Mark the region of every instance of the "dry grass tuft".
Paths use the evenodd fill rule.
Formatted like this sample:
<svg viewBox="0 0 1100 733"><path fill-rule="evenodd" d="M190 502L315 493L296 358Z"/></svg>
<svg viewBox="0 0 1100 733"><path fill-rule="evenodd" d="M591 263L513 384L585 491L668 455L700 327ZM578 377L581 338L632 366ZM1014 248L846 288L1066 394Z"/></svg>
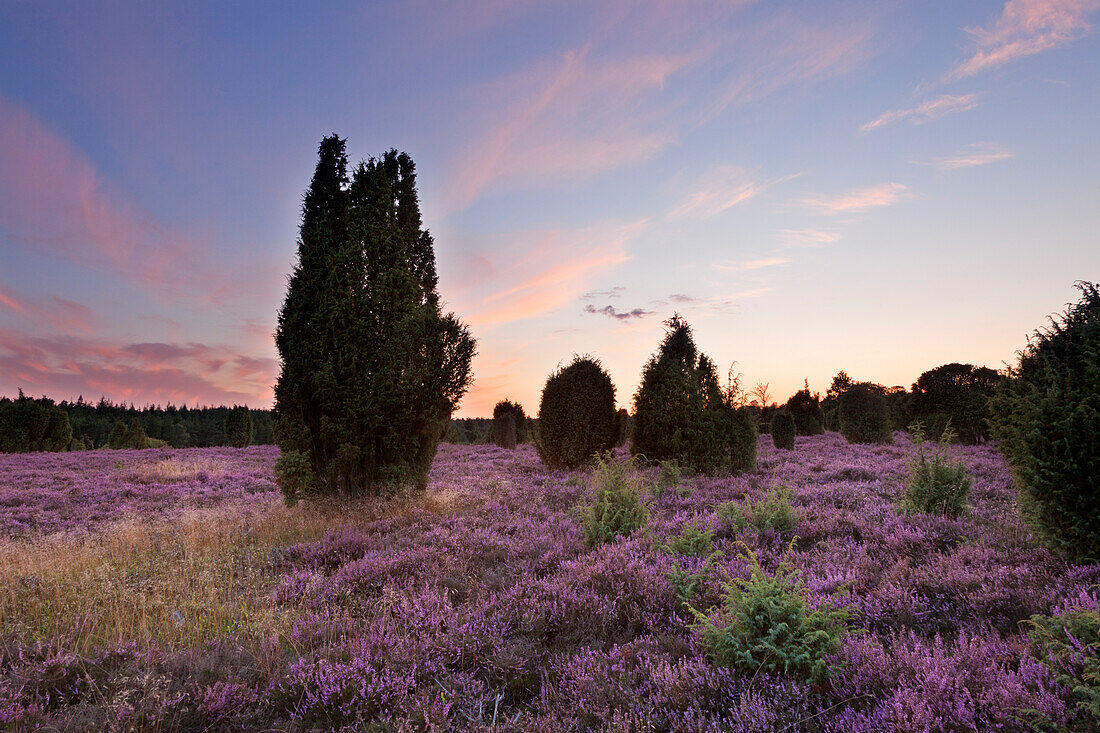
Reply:
<svg viewBox="0 0 1100 733"><path fill-rule="evenodd" d="M130 642L167 649L192 647L215 639L230 639L261 656L272 652L272 638L286 638L299 611L274 605L270 594L279 576L279 548L315 540L338 528L355 528L419 508L442 516L470 506L473 498L453 488L439 487L424 493L367 502L327 502L287 508L276 497L259 503L192 510L174 519L129 519L81 536L59 534L28 540L0 540L0 638L26 642L49 641L76 653L89 653L98 648Z"/></svg>

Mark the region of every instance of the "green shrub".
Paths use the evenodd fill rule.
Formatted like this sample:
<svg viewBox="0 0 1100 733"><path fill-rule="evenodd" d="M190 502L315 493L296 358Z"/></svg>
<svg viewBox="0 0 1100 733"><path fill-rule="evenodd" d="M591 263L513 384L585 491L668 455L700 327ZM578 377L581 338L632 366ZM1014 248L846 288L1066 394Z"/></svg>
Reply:
<svg viewBox="0 0 1100 733"><path fill-rule="evenodd" d="M349 175L345 141L333 134L322 139L314 175L304 196L295 267L289 279L274 338L282 365L275 387L274 436L281 451L307 455L318 493L355 497L378 496L404 483L425 488L428 471L451 416L470 383L475 343L467 328L451 313L444 313L438 296L433 237L422 227L414 163L408 155L392 150L360 163ZM294 501L296 488L283 487L288 501Z"/></svg>
<svg viewBox="0 0 1100 733"><path fill-rule="evenodd" d="M811 394L807 384L804 389L798 391L789 399L785 406L786 410L794 420L797 435L805 436L822 434L824 430L824 415L820 403L820 397L816 394Z"/></svg>
<svg viewBox="0 0 1100 733"><path fill-rule="evenodd" d="M1060 320L1052 320L1050 327L1036 332L992 400L993 432L1014 473L1020 494L1021 510L1040 538L1074 560L1100 559L1100 335L1100 291L1094 283L1078 283L1083 298L1069 307Z"/></svg>
<svg viewBox="0 0 1100 733"><path fill-rule="evenodd" d="M1089 718L1084 729L1094 730L1100 728L1100 611L1082 608L1074 608L1061 615L1051 617L1038 615L1032 616L1029 623L1028 636L1033 643L1035 656L1055 673L1060 684L1069 689L1083 715Z"/></svg>
<svg viewBox="0 0 1100 733"><path fill-rule="evenodd" d="M750 525L760 531L770 529L782 534L792 532L797 526L801 518L800 513L790 502L792 493L788 487L773 485L762 499L754 503L750 497L746 497L744 504L735 500L720 504L716 510L720 519L727 528L736 532Z"/></svg>
<svg viewBox="0 0 1100 733"><path fill-rule="evenodd" d="M252 442L253 436L253 421L251 413L246 406L235 406L225 414L224 429L227 441L230 446L240 448L249 446Z"/></svg>
<svg viewBox="0 0 1100 733"><path fill-rule="evenodd" d="M826 660L839 649L848 613L824 603L815 607L809 601L807 588L800 572L784 558L773 576L762 569L755 554L746 547L744 553L750 569L750 578L733 578L722 584L722 604L716 614L708 615L692 608L696 621L694 627L703 647L717 664L751 678L761 674L781 674L820 683L833 673Z"/></svg>
<svg viewBox="0 0 1100 733"><path fill-rule="evenodd" d="M947 448L955 435L950 426L942 431L939 445L928 450L922 426L919 422L909 427L916 450L906 460L908 471L903 502L906 510L924 513L933 513L957 519L965 510L973 482L963 464L950 459Z"/></svg>
<svg viewBox="0 0 1100 733"><path fill-rule="evenodd" d="M950 363L922 373L911 388L911 401L912 417L924 423L930 437L938 437L934 429L949 420L960 442L966 444L977 444L989 437L989 400L993 395L1001 378L997 372L986 367L976 367L970 364Z"/></svg>
<svg viewBox="0 0 1100 733"><path fill-rule="evenodd" d="M491 441L501 447L514 448L516 444L526 443L530 441L530 436L527 418L522 406L509 400L503 400L494 407L493 416L490 433ZM509 440L508 430L505 424L507 415L511 416L514 427L514 439L511 445L505 445Z"/></svg>
<svg viewBox="0 0 1100 733"><path fill-rule="evenodd" d="M796 426L794 418L785 410L780 410L773 415L770 426L770 432L773 443L777 449L788 450L792 450L795 445Z"/></svg>
<svg viewBox="0 0 1100 733"><path fill-rule="evenodd" d="M113 449L140 449L162 447L166 445L165 441L153 439L148 437L141 426L136 420L128 423L121 420L116 423L109 436L107 446Z"/></svg>
<svg viewBox="0 0 1100 733"><path fill-rule="evenodd" d="M884 388L877 384L863 382L854 384L844 391L837 399L840 431L849 443L885 443L891 441L891 432Z"/></svg>
<svg viewBox="0 0 1100 733"><path fill-rule="evenodd" d="M658 473L654 487L654 495L659 498L666 492L670 490L674 490L678 493L690 493L690 487L685 486L683 482L683 473L676 461L672 460L660 461Z"/></svg>
<svg viewBox="0 0 1100 733"><path fill-rule="evenodd" d="M756 429L751 417L736 410L730 394L721 387L714 364L707 356L698 353L689 325L675 314L666 324L666 334L657 352L644 367L640 384L634 400L633 454L651 461L674 460L689 470L707 473L752 470L755 466Z"/></svg>
<svg viewBox="0 0 1100 733"><path fill-rule="evenodd" d="M699 523L693 523L684 525L680 534L672 537L658 548L663 552L675 555L705 557L711 555L713 541L715 534L715 530Z"/></svg>
<svg viewBox="0 0 1100 733"><path fill-rule="evenodd" d="M600 458L592 475L593 503L582 507L582 519L587 543L591 547L611 541L618 535L628 535L647 524L648 510L643 498L641 478L632 461L622 462Z"/></svg>
<svg viewBox="0 0 1100 733"><path fill-rule="evenodd" d="M316 492L316 476L312 469L309 457L304 453L297 451L288 451L282 453L275 463L274 472L287 504L293 506L299 500L307 497Z"/></svg>
<svg viewBox="0 0 1100 733"><path fill-rule="evenodd" d="M538 417L538 427L536 447L543 462L549 469L572 469L590 461L594 455L610 452L617 443L619 430L615 404L615 389L610 378L596 359L577 356L572 363L550 375L542 392Z"/></svg>

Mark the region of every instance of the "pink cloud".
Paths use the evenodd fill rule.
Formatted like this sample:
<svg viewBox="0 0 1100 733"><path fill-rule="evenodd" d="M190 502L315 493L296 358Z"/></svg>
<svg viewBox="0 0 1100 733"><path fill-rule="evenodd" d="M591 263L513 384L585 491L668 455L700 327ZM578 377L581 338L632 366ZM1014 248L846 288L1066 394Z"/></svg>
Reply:
<svg viewBox="0 0 1100 733"><path fill-rule="evenodd" d="M758 259L738 261L735 262L729 261L711 264L716 269L733 272L749 271L773 267L785 264L790 263L792 259L785 257L771 257Z"/></svg>
<svg viewBox="0 0 1100 733"><path fill-rule="evenodd" d="M754 197L762 190L762 186L754 181L744 169L732 166L717 166L706 173L668 214L670 218L679 218L691 216L711 217Z"/></svg>
<svg viewBox="0 0 1100 733"><path fill-rule="evenodd" d="M225 346L200 344L120 343L75 336L37 337L12 329L0 329L0 394L12 394L21 387L31 394L43 393L59 399L74 398L78 395L93 398L103 395L111 399L137 403L216 404L245 404L268 407L272 401L272 388L278 371L275 359L252 357Z"/></svg>
<svg viewBox="0 0 1100 733"><path fill-rule="evenodd" d="M245 272L229 266L224 257L215 258L209 244L203 239L174 230L137 205L104 178L90 159L28 112L0 98L0 217L12 243L49 257L60 257L87 268L112 272L154 294L217 304L258 289L260 278L279 278L279 274L256 262Z"/></svg>
<svg viewBox="0 0 1100 733"><path fill-rule="evenodd" d="M1005 4L1002 14L990 27L967 29L975 47L972 55L950 72L948 79L959 79L971 76L988 69L998 67L1016 59L1066 45L1090 31L1088 17L1100 8L1100 0L1010 0Z"/></svg>
<svg viewBox="0 0 1100 733"><path fill-rule="evenodd" d="M457 297L459 310L467 322L475 326L497 325L542 315L577 299L587 290L592 276L630 260L626 245L648 222L641 221L625 224L607 223L580 229L555 229L509 234L496 246L512 258L512 265L497 265L490 277L461 283L464 288Z"/></svg>
<svg viewBox="0 0 1100 733"><path fill-rule="evenodd" d="M778 238L790 247L816 247L836 242L841 238L840 234L832 231L812 229L781 229L777 231Z"/></svg>
<svg viewBox="0 0 1100 733"><path fill-rule="evenodd" d="M831 215L861 212L871 208L888 206L898 202L909 192L908 187L899 183L891 182L854 190L844 194L831 196L827 195L816 195L803 198L798 201L799 205L825 215Z"/></svg>
<svg viewBox="0 0 1100 733"><path fill-rule="evenodd" d="M946 94L925 101L911 108L892 110L884 113L874 120L865 124L860 127L861 132L866 132L890 123L900 121L907 121L918 124L941 118L947 115L973 109L977 104L977 94L952 95Z"/></svg>
<svg viewBox="0 0 1100 733"><path fill-rule="evenodd" d="M0 305L5 306L29 321L41 324L47 324L64 333L90 333L96 321L93 311L88 307L70 300L53 295L45 296L28 296L9 290L0 290Z"/></svg>
<svg viewBox="0 0 1100 733"><path fill-rule="evenodd" d="M596 60L587 48L569 50L561 56L494 83L480 93L489 112L482 126L487 130L465 145L452 167L452 182L448 196L452 207L462 209L486 192L495 192L517 184L530 185L568 177L587 176L608 169L649 159L672 140L670 134L657 128L639 112L642 100L660 93L669 77L684 67L686 58L655 55L638 55L619 60Z"/></svg>
<svg viewBox="0 0 1100 733"><path fill-rule="evenodd" d="M932 162L942 170L949 170L986 165L992 163L1013 158L1014 154L997 145L990 143L978 143L969 146L956 155L936 159Z"/></svg>

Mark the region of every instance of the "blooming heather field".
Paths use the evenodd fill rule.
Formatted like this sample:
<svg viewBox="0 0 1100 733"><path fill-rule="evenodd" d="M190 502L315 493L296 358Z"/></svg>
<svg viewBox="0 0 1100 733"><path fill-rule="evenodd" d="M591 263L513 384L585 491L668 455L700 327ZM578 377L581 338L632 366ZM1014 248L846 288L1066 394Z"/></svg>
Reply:
<svg viewBox="0 0 1100 733"><path fill-rule="evenodd" d="M1025 633L1030 616L1098 606L1100 565L1071 566L1036 546L1018 518L1009 473L992 447L953 448L975 479L969 514L958 520L899 513L908 441L901 433L890 446L851 446L832 433L798 440L795 451L780 453L762 438L758 472L733 478L660 479L657 468L644 472L650 501L648 529L589 550L577 507L592 497L588 473L546 472L530 447L442 446L426 494L353 509L331 505L285 509L273 487L270 448L4 455L0 477L0 575L0 719L12 728L177 730L324 729L346 725L365 730L972 730L1093 729L1070 688ZM722 669L708 655L689 604L704 612L721 601L720 582L748 575L747 546L769 576L783 557L803 573L810 602L848 608L847 633L828 660L832 675L816 682ZM793 527L778 530L746 519L743 509L784 488L797 514Z"/></svg>

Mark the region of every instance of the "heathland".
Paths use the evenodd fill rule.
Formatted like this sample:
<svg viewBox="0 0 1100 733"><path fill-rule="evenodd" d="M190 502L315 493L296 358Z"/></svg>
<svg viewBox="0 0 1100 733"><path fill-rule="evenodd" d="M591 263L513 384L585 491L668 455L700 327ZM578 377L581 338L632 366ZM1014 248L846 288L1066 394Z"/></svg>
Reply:
<svg viewBox="0 0 1100 733"><path fill-rule="evenodd" d="M973 485L957 517L911 511L905 502L917 447L900 431L890 444L851 444L829 432L796 438L793 451L776 449L770 436L760 438L756 469L734 476L687 475L670 463L646 468L628 461L624 449L595 469L547 471L531 446L441 445L424 490L359 504L319 501L288 509L274 481L275 447L6 455L0 475L0 723L14 730L311 730L315 729L552 731L609 730L1088 730L1095 658L1072 634L1074 620L1097 614L1100 563L1069 563L1036 542L1018 512L1011 473L991 444L943 447L948 460L963 466ZM609 495L637 499L638 522L602 539L592 535L594 508Z"/></svg>

